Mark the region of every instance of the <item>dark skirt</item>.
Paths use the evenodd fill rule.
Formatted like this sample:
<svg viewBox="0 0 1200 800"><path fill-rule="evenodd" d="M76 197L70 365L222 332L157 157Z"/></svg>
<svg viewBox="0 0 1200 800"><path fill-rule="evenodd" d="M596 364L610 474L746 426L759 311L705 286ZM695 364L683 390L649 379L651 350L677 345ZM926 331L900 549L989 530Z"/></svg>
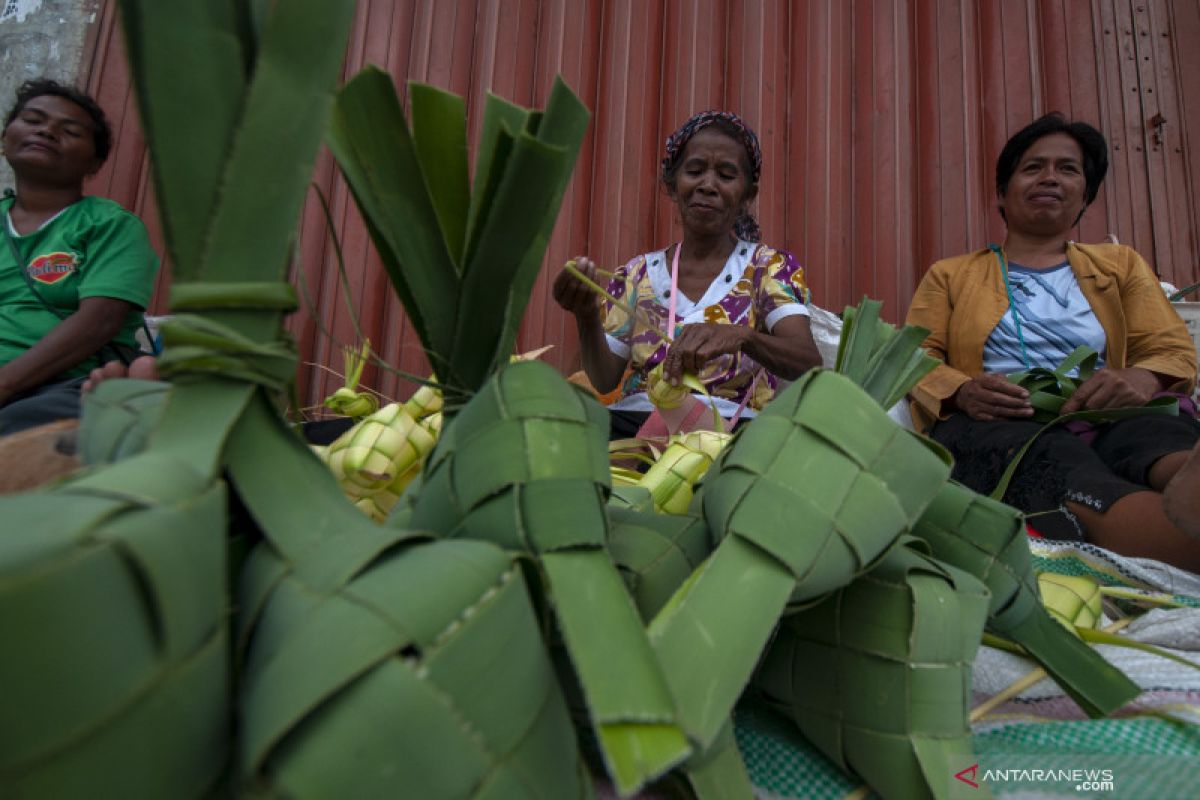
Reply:
<svg viewBox="0 0 1200 800"><path fill-rule="evenodd" d="M1044 432L1025 455L1002 500L1028 514L1031 527L1048 538L1079 541L1088 538L1079 521L1064 505L1068 500L1104 513L1115 501L1133 492L1146 490L1149 470L1158 459L1171 453L1191 450L1200 436L1200 423L1191 417L1151 414L1095 425L1095 436L1090 441L1059 426ZM930 436L948 448L955 459L952 477L980 494L991 494L1012 457L1043 426L1029 421L977 421L960 412L935 425Z"/></svg>
<svg viewBox="0 0 1200 800"><path fill-rule="evenodd" d="M64 380L51 382L21 393L0 404L0 437L12 434L55 421L80 417L81 388L86 378L77 377Z"/></svg>

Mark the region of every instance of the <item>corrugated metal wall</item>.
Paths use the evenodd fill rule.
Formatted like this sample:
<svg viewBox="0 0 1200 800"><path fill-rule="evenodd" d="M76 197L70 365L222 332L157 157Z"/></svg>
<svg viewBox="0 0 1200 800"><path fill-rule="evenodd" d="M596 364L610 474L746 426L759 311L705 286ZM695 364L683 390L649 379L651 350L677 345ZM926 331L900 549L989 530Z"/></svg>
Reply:
<svg viewBox="0 0 1200 800"><path fill-rule="evenodd" d="M1112 140L1113 169L1101 195L1080 226L1079 239L1096 242L1111 233L1142 251L1165 279L1181 285L1200 279L1196 241L1200 164L1188 145L1200 146L1200 93L1187 89L1186 76L1200 73L1200 0L395 0L360 0L345 73L375 62L403 80L424 80L467 96L470 114L479 109L486 90L530 106L543 103L554 74L561 73L595 112L569 192L523 327L521 345L559 344L548 359L566 371L577 368L573 325L548 298L555 265L580 252L609 265L678 238L674 212L655 181L662 140L678 123L697 110L719 106L740 112L761 135L766 162L757 208L766 241L793 251L806 264L816 302L835 310L865 294L884 300L886 317L900 319L924 268L937 258L973 249L1003 236L992 187L994 158L1008 135L1037 115L1052 109L1098 124ZM316 308L292 320L308 367L300 385L310 401L336 386L340 357L334 343L354 340L347 298L370 339L401 369L424 373L424 359L373 255L357 214L327 155L322 156L314 178L331 200L348 272L349 298L342 291L326 226L315 201L305 209L297 263ZM156 236L145 161L111 2L95 25L89 83L120 129L114 157L90 187L145 214ZM403 397L410 386L388 375L367 374L366 384Z"/></svg>

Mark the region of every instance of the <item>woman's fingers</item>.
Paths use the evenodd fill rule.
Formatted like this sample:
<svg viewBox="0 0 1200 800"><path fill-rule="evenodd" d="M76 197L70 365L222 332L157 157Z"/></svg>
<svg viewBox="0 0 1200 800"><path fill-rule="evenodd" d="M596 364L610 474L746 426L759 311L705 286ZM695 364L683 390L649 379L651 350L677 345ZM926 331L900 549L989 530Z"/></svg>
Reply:
<svg viewBox="0 0 1200 800"><path fill-rule="evenodd" d="M673 385L678 385L685 373L699 374L710 361L721 356L739 352L748 329L743 326L706 323L695 323L683 326L680 334L668 351L664 366L664 377Z"/></svg>
<svg viewBox="0 0 1200 800"><path fill-rule="evenodd" d="M1146 405L1159 387L1158 379L1153 373L1141 368L1101 369L1080 385L1073 395L1061 408L1063 414L1083 409L1096 410Z"/></svg>
<svg viewBox="0 0 1200 800"><path fill-rule="evenodd" d="M1028 393L1025 389L1007 380L1004 376L988 373L965 383L959 390L957 397L958 407L974 419L984 421L1009 418L1022 418L1031 416L1034 412L1028 401Z"/></svg>
<svg viewBox="0 0 1200 800"><path fill-rule="evenodd" d="M555 279L552 289L552 295L557 303L565 310L577 316L594 314L598 306L598 300L594 290L573 274L564 268ZM574 259L576 269L590 280L596 283L596 273L595 264L584 256L579 256Z"/></svg>
<svg viewBox="0 0 1200 800"><path fill-rule="evenodd" d="M981 387L994 394L1010 398L1018 404L1027 404L1029 394L1027 390L1008 380L1005 376L993 373L986 373L973 381Z"/></svg>

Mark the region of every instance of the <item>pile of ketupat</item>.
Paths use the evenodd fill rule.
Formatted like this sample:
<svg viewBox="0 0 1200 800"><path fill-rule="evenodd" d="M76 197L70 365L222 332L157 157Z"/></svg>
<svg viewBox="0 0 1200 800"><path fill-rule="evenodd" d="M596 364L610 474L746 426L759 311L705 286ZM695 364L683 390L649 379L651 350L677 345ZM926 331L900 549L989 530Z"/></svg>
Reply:
<svg viewBox="0 0 1200 800"><path fill-rule="evenodd" d="M411 132L389 77L370 68L333 93L353 3L121 0L126 39L175 277L163 365L170 389L104 385L81 435L96 467L66 485L0 500L7 528L0 536L0 681L10 692L0 719L0 786L22 797L379 797L588 798L593 786L578 742L588 742L623 796L667 774L681 775L698 798L753 796L732 735L731 709L751 681L832 759L888 797L945 796L948 758L969 748L966 709L971 661L985 624L1022 645L1093 714L1109 713L1138 691L1041 608L1018 513L949 483L946 453L892 423L882 408L926 369L918 331L893 331L868 303L850 316L837 371L815 370L793 384L714 456L688 504L643 487L611 488L604 409L541 362L507 363L587 122L587 110L561 81L535 113L489 96L472 184L469 179L463 101L429 86L410 85ZM442 430L420 473L380 525L349 503L326 465L288 428L277 409L296 365L281 324L295 297L283 278L306 179L330 113L329 142L434 369L444 398ZM254 520L231 524L225 510L232 487ZM669 466L668 478L692 492L691 470ZM131 393L156 410L131 411Z"/></svg>

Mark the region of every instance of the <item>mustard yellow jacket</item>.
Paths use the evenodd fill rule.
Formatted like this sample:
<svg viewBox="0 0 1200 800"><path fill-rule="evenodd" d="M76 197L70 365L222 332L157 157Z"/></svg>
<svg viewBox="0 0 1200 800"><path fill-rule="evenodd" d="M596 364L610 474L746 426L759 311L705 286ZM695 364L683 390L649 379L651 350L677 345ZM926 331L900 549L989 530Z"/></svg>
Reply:
<svg viewBox="0 0 1200 800"><path fill-rule="evenodd" d="M1106 335L1105 363L1109 368L1140 367L1178 379L1169 389L1189 393L1197 380L1197 352L1184 324L1161 290L1159 282L1145 261L1130 247L1110 244L1090 245L1068 244L1066 256L1082 290ZM913 420L919 430L926 432L935 420L948 417L941 404L964 383L981 374L984 343L1009 307L997 255L987 249L936 262L919 283L907 316L907 323L929 329L924 347L943 362L911 391Z"/></svg>

